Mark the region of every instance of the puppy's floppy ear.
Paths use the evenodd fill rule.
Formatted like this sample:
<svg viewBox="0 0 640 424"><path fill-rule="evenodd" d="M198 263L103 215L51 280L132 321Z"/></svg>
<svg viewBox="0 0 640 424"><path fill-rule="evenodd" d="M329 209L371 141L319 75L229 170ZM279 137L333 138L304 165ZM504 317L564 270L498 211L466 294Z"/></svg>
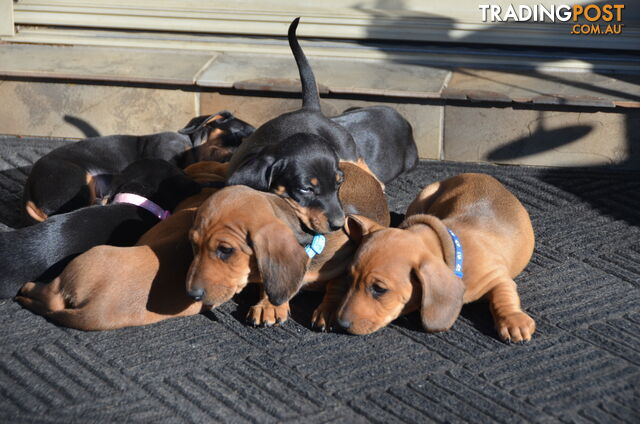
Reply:
<svg viewBox="0 0 640 424"><path fill-rule="evenodd" d="M459 315L463 304L463 297L465 289L463 281L459 278L448 268L444 262L423 262L418 269L414 271L421 285L422 290L421 316L423 327L429 332L434 332L445 331L451 327Z"/></svg>
<svg viewBox="0 0 640 424"><path fill-rule="evenodd" d="M187 135L192 134L199 130L203 128L214 118L218 116L219 118L225 111L211 115L205 115L193 118L187 124L184 128L179 130L178 133Z"/></svg>
<svg viewBox="0 0 640 424"><path fill-rule="evenodd" d="M212 115L205 115L194 118L188 123L186 127L178 131L179 134L188 135L194 147L200 146L206 142L209 134L210 128L208 127L211 122L220 118L220 113Z"/></svg>
<svg viewBox="0 0 640 424"><path fill-rule="evenodd" d="M308 257L304 249L298 242L292 230L285 223L278 221L273 221L257 230L251 237L253 248L265 290L271 303L277 306L289 300L300 288L306 269Z"/></svg>
<svg viewBox="0 0 640 424"><path fill-rule="evenodd" d="M224 145L235 146L237 147L242 141L243 139L248 137L255 131L255 127L235 117L234 115L227 111L219 112L219 118L214 121L214 126L222 130L227 134Z"/></svg>
<svg viewBox="0 0 640 424"><path fill-rule="evenodd" d="M345 231L351 240L358 245L362 242L362 238L368 234L385 228L376 222L366 217L359 215L354 215L350 214L346 216L344 228Z"/></svg>
<svg viewBox="0 0 640 424"><path fill-rule="evenodd" d="M274 173L277 169L275 156L264 154L251 157L239 166L227 180L227 185L245 185L260 191L269 191Z"/></svg>

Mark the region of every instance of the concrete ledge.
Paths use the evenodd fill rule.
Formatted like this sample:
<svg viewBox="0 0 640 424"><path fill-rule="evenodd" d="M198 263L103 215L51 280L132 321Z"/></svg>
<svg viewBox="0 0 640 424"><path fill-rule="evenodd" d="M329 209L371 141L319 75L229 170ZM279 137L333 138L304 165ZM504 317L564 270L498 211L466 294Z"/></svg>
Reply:
<svg viewBox="0 0 640 424"><path fill-rule="evenodd" d="M0 81L0 97L3 103L3 108L0 114L0 134L26 136L80 138L91 135L126 134L145 134L166 131L174 131L184 126L197 112L197 94L174 89L150 88L62 83L13 81Z"/></svg>
<svg viewBox="0 0 640 424"><path fill-rule="evenodd" d="M413 63L411 58L361 59L308 56L324 93L414 99L433 99L490 102L548 104L609 108L619 107L640 108L640 73L615 76L591 72L492 71ZM295 64L290 54L274 54L188 51L78 46L61 46L0 44L0 77L33 77L64 80L87 80L142 83L214 88L230 88L280 92L295 91L299 84Z"/></svg>
<svg viewBox="0 0 640 424"><path fill-rule="evenodd" d="M640 75L627 75L615 77L591 72L540 72L536 71L524 72L513 72L470 69L456 69L442 94L444 98L478 101L543 104L608 108L621 107L640 108Z"/></svg>
<svg viewBox="0 0 640 424"><path fill-rule="evenodd" d="M640 75L630 75L615 77L593 73L525 73L469 69L452 70L386 61L311 57L323 97L322 103L326 116L337 116L349 107L386 104L398 110L412 123L421 158L553 166L582 166L601 165L640 169L640 147L634 138L640 131ZM89 47L22 46L0 45L0 74L9 75L0 85L4 108L0 116L0 134L24 136L80 138L86 136L122 133L139 134L178 130L193 116L227 109L256 126L279 114L299 107L299 83L294 61L288 56L210 52L206 53Z"/></svg>
<svg viewBox="0 0 640 424"><path fill-rule="evenodd" d="M0 45L0 75L8 76L90 80L180 85L194 85L198 74L216 57L215 53L164 51L141 49L71 46L13 45Z"/></svg>

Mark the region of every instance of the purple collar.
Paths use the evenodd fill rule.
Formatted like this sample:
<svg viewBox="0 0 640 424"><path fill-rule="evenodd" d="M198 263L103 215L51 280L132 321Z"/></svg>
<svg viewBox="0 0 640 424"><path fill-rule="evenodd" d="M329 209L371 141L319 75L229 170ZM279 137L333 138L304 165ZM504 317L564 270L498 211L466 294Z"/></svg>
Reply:
<svg viewBox="0 0 640 424"><path fill-rule="evenodd" d="M160 206L148 199L144 197L131 193L120 193L116 195L111 203L114 204L131 204L145 209L150 212L157 217L161 221L165 219L170 216L170 212L161 208Z"/></svg>

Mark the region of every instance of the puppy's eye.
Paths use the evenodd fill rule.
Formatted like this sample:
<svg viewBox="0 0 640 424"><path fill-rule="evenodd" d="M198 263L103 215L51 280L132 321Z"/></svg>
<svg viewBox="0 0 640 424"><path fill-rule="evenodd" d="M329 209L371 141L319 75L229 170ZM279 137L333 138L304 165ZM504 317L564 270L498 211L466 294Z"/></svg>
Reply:
<svg viewBox="0 0 640 424"><path fill-rule="evenodd" d="M375 297L379 297L386 293L388 290L388 289L383 287L376 283L374 283L371 287L370 289L373 296Z"/></svg>
<svg viewBox="0 0 640 424"><path fill-rule="evenodd" d="M304 195L310 194L314 191L313 190L311 187L303 187L305 188L300 188L296 189L302 194L306 194Z"/></svg>
<svg viewBox="0 0 640 424"><path fill-rule="evenodd" d="M234 248L233 248L229 246L222 245L218 245L216 252L217 256L223 260L228 258L234 252Z"/></svg>

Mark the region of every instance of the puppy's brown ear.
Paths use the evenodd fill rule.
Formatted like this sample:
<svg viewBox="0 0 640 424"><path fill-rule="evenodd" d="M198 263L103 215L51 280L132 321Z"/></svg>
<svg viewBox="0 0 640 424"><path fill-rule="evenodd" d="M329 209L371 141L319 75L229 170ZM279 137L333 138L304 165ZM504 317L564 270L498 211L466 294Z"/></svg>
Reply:
<svg viewBox="0 0 640 424"><path fill-rule="evenodd" d="M363 237L373 232L383 229L385 228L369 218L359 215L350 215L352 214L346 216L344 230L352 241L359 245L361 242Z"/></svg>
<svg viewBox="0 0 640 424"><path fill-rule="evenodd" d="M451 327L459 315L463 304L463 297L465 289L463 281L459 278L442 262L425 262L414 272L420 282L422 290L421 316L423 327L429 332L434 332L445 331Z"/></svg>
<svg viewBox="0 0 640 424"><path fill-rule="evenodd" d="M302 284L308 260L308 256L303 248L298 242L292 230L286 225L278 220L262 227L251 236L254 251L265 290L271 303L277 306L287 301L296 294Z"/></svg>

